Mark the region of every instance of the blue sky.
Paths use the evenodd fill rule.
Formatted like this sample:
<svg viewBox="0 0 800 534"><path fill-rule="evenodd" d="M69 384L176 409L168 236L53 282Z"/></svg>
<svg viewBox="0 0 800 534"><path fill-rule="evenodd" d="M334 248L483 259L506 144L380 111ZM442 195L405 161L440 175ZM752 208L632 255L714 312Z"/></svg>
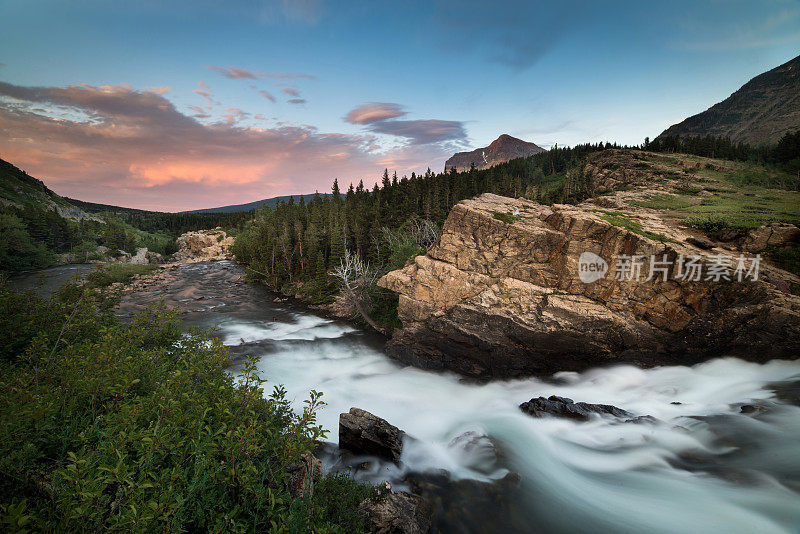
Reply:
<svg viewBox="0 0 800 534"><path fill-rule="evenodd" d="M320 0L215 2L151 1L128 3L93 0L62 2L3 0L0 4L0 117L0 155L43 179L59 193L88 200L155 209L176 210L250 201L275 195L327 190L333 178L373 183L385 166L403 175L430 167L438 172L451 152L487 145L503 132L546 146L605 141L634 144L725 98L752 77L800 54L800 2L461 2L455 1L347 3Z"/></svg>

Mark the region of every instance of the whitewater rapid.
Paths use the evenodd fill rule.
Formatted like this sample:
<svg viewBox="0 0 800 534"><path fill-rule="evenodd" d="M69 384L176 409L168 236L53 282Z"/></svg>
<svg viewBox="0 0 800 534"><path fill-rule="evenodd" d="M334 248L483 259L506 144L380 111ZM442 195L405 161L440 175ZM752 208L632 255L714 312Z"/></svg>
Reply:
<svg viewBox="0 0 800 534"><path fill-rule="evenodd" d="M127 315L158 299L184 307L183 321L190 325L217 328L217 334L236 356L248 354L259 357L258 372L272 384L283 384L298 411L312 389L323 392L326 405L318 413L319 424L330 431L326 439L337 443L338 415L355 406L378 415L417 439L405 441L401 467L382 465L380 472L368 473L372 480L400 481L406 473L448 470L453 479L500 480L510 469L523 477L515 504L525 523L520 531L567 533L800 533L800 409L797 405L800 362L774 361L763 365L721 358L691 367L665 367L646 370L625 366L557 375L548 381L534 378L476 384L449 373L435 373L401 366L383 353L381 340L344 322L331 320L282 301L260 287L241 283L242 269L228 262L182 266L168 287L123 298L121 311ZM656 417L657 424L639 424L598 417L586 423L554 418L535 419L521 412L517 405L532 398L554 394L579 401L612 404L635 414ZM502 453L502 462L465 450L455 438L469 431L488 435ZM741 414L741 404L753 404L767 409L760 414ZM499 531L489 520L473 525L476 532Z"/></svg>
<svg viewBox="0 0 800 534"><path fill-rule="evenodd" d="M319 424L332 431L326 439L336 442L339 414L356 406L384 418L417 439L407 441L402 458L403 468L382 473L385 479L398 478L405 472L447 469L454 478L499 479L508 472L502 468L487 473L485 464L449 444L466 430L485 434L497 441L508 455L507 466L522 475L521 491L529 494L531 526L561 532L697 532L786 533L799 531L800 516L800 407L780 404L766 384L800 379L800 366L795 362L775 361L762 365L723 358L692 367L668 367L645 370L626 366L555 375L553 383L531 378L474 385L451 373L434 373L397 365L350 326L305 313L291 313L280 322L226 321L219 326L225 343L268 339L278 341L262 354L258 366L263 378L283 384L298 410L312 388L324 392L325 407L319 411ZM534 419L519 410L518 405L534 396L561 395L582 401L617 405L637 415L650 415L661 421L656 424L637 424L599 417L585 424L557 418ZM754 417L740 413L740 404L758 402L771 406L771 412Z"/></svg>

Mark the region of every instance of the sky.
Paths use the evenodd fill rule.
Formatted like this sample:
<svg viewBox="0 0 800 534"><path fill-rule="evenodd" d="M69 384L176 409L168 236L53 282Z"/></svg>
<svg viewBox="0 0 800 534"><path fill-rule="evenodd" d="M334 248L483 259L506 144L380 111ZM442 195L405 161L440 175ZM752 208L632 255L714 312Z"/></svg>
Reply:
<svg viewBox="0 0 800 534"><path fill-rule="evenodd" d="M547 147L602 141L635 144L729 96L749 79L800 55L800 1L688 1L660 2L408 0L404 2L337 2L329 0L231 0L223 3L203 0L76 1L0 0L0 157L38 177L59 194L88 201L163 211L178 211L254 201L279 195L329 191L334 178L344 185L361 180L370 188L386 167L400 176L431 169L438 172L452 153L485 146L503 132Z"/></svg>

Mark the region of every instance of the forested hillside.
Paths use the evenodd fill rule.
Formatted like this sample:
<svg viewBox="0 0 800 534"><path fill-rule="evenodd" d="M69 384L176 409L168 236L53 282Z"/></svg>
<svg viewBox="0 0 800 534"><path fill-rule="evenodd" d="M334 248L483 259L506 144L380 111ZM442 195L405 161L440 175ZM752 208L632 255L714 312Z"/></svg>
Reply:
<svg viewBox="0 0 800 534"><path fill-rule="evenodd" d="M133 253L137 247L145 247L154 252L166 255L176 251L175 238L183 232L219 226L234 227L250 216L246 213L220 214L162 213L83 202L61 197L46 187L44 183L6 161L0 160L0 232L4 236L0 243L0 271L13 271L45 267L59 263L99 259L98 246Z"/></svg>

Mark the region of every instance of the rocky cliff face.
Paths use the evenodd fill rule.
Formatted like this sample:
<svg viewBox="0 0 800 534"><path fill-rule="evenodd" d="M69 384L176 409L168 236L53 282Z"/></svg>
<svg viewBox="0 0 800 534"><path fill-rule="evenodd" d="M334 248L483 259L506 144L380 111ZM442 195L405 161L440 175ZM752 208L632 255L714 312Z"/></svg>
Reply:
<svg viewBox="0 0 800 534"><path fill-rule="evenodd" d="M183 262L216 260L229 259L231 255L230 249L236 239L231 236L227 236L226 232L219 228L211 230L205 230L183 233L176 241L179 249L173 256L173 260Z"/></svg>
<svg viewBox="0 0 800 534"><path fill-rule="evenodd" d="M775 358L795 358L800 352L800 298L777 288L800 281L795 276L762 264L758 281L684 280L676 275L678 257L700 256L699 263L707 268L720 253L686 243L690 235L643 215L638 221L643 230L636 234L601 218L603 208L595 204L545 206L528 201L487 194L457 204L447 218L440 241L412 263L381 278L379 285L399 293L399 314L405 328L396 332L388 347L391 355L406 363L430 369L450 369L473 377L511 377L627 362L646 366L670 363L694 363L710 357L732 355L759 361ZM608 273L594 282L584 283L578 273L583 253L593 253L608 265ZM616 280L615 269L619 257L643 256L642 280ZM666 281L658 270L654 279L646 281L652 256L671 262ZM735 267L738 252L724 251Z"/></svg>
<svg viewBox="0 0 800 534"><path fill-rule="evenodd" d="M529 156L545 150L533 143L528 142L503 134L494 141L487 147L477 149L470 152L463 152L457 153L447 160L445 167L446 172L453 168L459 171L469 170L473 164L478 169L484 169L516 158Z"/></svg>

